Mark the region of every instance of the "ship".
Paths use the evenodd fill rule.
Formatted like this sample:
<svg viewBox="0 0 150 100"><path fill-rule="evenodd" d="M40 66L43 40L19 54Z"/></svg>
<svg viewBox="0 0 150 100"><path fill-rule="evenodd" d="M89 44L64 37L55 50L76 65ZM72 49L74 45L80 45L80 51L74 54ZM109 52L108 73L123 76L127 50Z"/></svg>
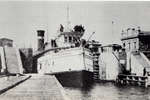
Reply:
<svg viewBox="0 0 150 100"><path fill-rule="evenodd" d="M57 36L49 41L45 42L44 38L45 32L44 30L39 30L37 31L38 41L38 49L35 53L33 59L34 72L41 74L44 74L55 75L58 80L63 86L70 87L85 87L91 84L95 81L99 79L99 57L100 53L99 52L99 48L101 45L98 41L92 40L91 39L92 36L95 32L92 33L88 39L83 39L83 37L85 33L85 29L83 25L76 25L72 28L70 28L69 13L69 7L67 7L67 24L65 27L61 24L60 23L60 27L57 31Z"/></svg>
<svg viewBox="0 0 150 100"><path fill-rule="evenodd" d="M89 40L82 39L83 36L85 31L84 27L81 25L76 25L72 30L66 31L64 29L62 25L61 25L58 36L54 39L53 40L52 38L50 42L44 42L44 35L45 31L43 30L39 30L37 31L38 41L38 49L36 53L35 51L34 58L34 66L36 66L35 71L36 72L40 74L44 74L55 75L58 80L63 86L70 87L85 87L93 83L94 80L98 79L99 75L99 63L98 65L99 49L100 43L96 41L88 39Z"/></svg>
<svg viewBox="0 0 150 100"><path fill-rule="evenodd" d="M73 29L72 27L71 29L71 23L69 20L69 6L67 6L67 18L66 22L67 22L66 26L60 24L59 30L58 28L57 32L57 36L49 41L45 42L44 39L44 35L45 31L43 30L39 30L37 31L38 41L38 49L35 53L33 57L33 72L41 74L44 74L55 75L58 80L62 85L62 86L71 87L84 87L91 86L91 84L95 81L99 80L99 57L100 55L99 48L101 45L98 41L92 40L91 39L91 38L95 32L91 33L87 40L82 38L85 34L85 29L83 25L74 25Z"/></svg>

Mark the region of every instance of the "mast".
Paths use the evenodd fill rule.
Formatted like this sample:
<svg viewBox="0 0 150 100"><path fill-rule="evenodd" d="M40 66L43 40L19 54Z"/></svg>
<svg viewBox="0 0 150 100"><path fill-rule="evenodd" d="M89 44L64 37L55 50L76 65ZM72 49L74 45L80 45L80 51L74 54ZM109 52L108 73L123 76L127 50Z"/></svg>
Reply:
<svg viewBox="0 0 150 100"><path fill-rule="evenodd" d="M112 21L112 39L113 37L114 39L114 21ZM112 44L113 42L113 38L112 40Z"/></svg>
<svg viewBox="0 0 150 100"><path fill-rule="evenodd" d="M69 16L70 18L69 13L69 9L70 11L68 4L67 7L67 30L69 30L70 26L70 25Z"/></svg>
<svg viewBox="0 0 150 100"><path fill-rule="evenodd" d="M49 29L48 22L47 20L47 38L46 38L48 43L49 40L49 32L48 27ZM48 18L47 19L48 21Z"/></svg>
<svg viewBox="0 0 150 100"><path fill-rule="evenodd" d="M47 31L46 34L47 32L46 36L47 43L49 40L49 13L47 13L46 21L47 23L46 22L47 26Z"/></svg>
<svg viewBox="0 0 150 100"><path fill-rule="evenodd" d="M89 41L91 38L95 33L94 31L89 37L87 41Z"/></svg>

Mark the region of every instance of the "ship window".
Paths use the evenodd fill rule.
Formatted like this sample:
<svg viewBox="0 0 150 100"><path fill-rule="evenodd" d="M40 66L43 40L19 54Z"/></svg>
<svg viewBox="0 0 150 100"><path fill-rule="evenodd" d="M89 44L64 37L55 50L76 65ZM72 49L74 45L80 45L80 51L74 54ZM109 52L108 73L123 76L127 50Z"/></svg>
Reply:
<svg viewBox="0 0 150 100"><path fill-rule="evenodd" d="M69 42L72 42L72 38L73 37L69 36Z"/></svg>
<svg viewBox="0 0 150 100"><path fill-rule="evenodd" d="M67 42L67 36L64 36L65 42Z"/></svg>
<svg viewBox="0 0 150 100"><path fill-rule="evenodd" d="M73 42L77 41L76 40L75 36L74 38L73 36Z"/></svg>

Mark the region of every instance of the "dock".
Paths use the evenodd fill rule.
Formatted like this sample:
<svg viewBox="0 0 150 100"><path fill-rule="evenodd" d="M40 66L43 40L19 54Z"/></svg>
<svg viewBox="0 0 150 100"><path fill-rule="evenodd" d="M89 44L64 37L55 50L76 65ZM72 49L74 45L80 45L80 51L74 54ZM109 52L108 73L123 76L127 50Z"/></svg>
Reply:
<svg viewBox="0 0 150 100"><path fill-rule="evenodd" d="M8 90L0 95L0 100L69 100L69 99L66 95L64 90L63 89L63 88L56 78L54 77L56 76L46 75L42 75L34 74L36 75L31 75L31 77L25 81L11 89Z"/></svg>
<svg viewBox="0 0 150 100"><path fill-rule="evenodd" d="M131 75L127 75L119 74L116 80L117 85L118 84L125 85L131 85L142 86L146 87L150 86L150 80L148 76L143 76Z"/></svg>

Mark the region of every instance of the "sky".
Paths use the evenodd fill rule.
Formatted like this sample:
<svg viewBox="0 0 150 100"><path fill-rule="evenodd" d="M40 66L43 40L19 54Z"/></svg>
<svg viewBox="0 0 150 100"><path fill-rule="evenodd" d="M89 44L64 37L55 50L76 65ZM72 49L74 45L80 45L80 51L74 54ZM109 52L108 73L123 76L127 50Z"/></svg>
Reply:
<svg viewBox="0 0 150 100"><path fill-rule="evenodd" d="M111 2L90 1L73 1L69 2L61 1L0 1L0 38L5 37L9 38L14 40L15 45L20 48L27 47L33 47L35 50L37 47L37 33L36 31L41 29L46 31L45 32L45 41L49 40L52 38L56 37L58 35L57 30L59 29L60 25L61 24L65 26L67 22L67 6L69 6L69 19L71 23L71 27L82 24L85 28L85 33L83 37L83 38L88 39L92 32L95 32L91 39L94 39L98 41L103 44L117 43L121 44L120 37L121 39L121 31L126 29L129 28L137 28L139 25L141 28L141 30L150 31L150 2L147 1L143 2L138 1L130 2L117 2L109 1ZM114 22L112 25L112 21Z"/></svg>

